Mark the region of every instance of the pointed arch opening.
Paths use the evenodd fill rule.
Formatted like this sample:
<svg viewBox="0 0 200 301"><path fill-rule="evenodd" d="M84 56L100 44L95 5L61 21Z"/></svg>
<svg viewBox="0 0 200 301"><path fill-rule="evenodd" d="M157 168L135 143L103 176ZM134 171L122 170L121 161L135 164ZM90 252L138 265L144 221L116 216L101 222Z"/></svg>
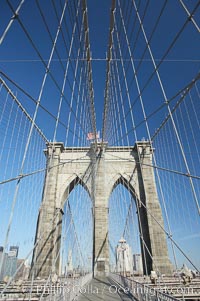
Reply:
<svg viewBox="0 0 200 301"><path fill-rule="evenodd" d="M112 191L109 198L109 244L110 270L118 273L124 276L141 275L145 272L144 268L145 268L144 260L142 260L144 251L141 242L141 234L140 219L138 214L139 206L135 191L129 181L122 176L120 176L116 181L113 186Z"/></svg>
<svg viewBox="0 0 200 301"><path fill-rule="evenodd" d="M77 176L73 181L71 181L65 192L65 196L63 200L62 215L61 239L60 270L60 274L64 276L70 277L79 276L92 271L92 262L93 240L93 214L92 207L93 209L92 201L89 190L87 186L82 179Z"/></svg>

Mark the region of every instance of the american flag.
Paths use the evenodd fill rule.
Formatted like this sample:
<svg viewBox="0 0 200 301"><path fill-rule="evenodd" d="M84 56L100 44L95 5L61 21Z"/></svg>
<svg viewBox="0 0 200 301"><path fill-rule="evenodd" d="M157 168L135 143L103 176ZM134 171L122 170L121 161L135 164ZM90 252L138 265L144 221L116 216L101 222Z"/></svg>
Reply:
<svg viewBox="0 0 200 301"><path fill-rule="evenodd" d="M87 135L87 140L94 140L95 138L95 133L91 132L90 131ZM100 135L99 130L96 135L96 139L99 139Z"/></svg>

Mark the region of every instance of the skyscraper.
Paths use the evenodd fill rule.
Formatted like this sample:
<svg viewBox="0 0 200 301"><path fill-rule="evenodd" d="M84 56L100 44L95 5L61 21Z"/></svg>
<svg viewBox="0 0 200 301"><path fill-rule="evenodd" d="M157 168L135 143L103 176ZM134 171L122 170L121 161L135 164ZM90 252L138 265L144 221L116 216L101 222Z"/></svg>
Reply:
<svg viewBox="0 0 200 301"><path fill-rule="evenodd" d="M136 272L136 274L142 275L143 273L142 257L141 254L133 254L133 264L134 272Z"/></svg>
<svg viewBox="0 0 200 301"><path fill-rule="evenodd" d="M116 248L116 258L117 272L123 275L124 276L129 276L133 275L133 260L131 247L127 244L125 239L122 237L119 241L119 243Z"/></svg>
<svg viewBox="0 0 200 301"><path fill-rule="evenodd" d="M15 257L19 257L18 256L19 247L17 246L10 246L10 250L8 255L11 257L11 256Z"/></svg>
<svg viewBox="0 0 200 301"><path fill-rule="evenodd" d="M13 276L16 271L17 267L17 259L19 247L17 246L11 246L8 253L4 253L4 256L3 253L3 247L0 247L0 261L1 261L3 257L3 260L2 269L0 277L1 282L6 276L11 277Z"/></svg>

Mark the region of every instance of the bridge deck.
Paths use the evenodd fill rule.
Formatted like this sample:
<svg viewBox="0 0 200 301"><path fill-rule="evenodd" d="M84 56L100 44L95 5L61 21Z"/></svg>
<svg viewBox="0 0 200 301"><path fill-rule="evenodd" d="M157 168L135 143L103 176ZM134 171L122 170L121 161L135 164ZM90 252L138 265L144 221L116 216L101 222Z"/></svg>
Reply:
<svg viewBox="0 0 200 301"><path fill-rule="evenodd" d="M126 301L131 300L135 300L133 296L129 293L128 292L124 292L122 288L114 282L111 278L105 277L98 277L98 279L96 278L92 279L92 281L85 285L85 286L82 290L81 288L81 293L78 298L78 301L98 301L105 300L107 301L122 300Z"/></svg>

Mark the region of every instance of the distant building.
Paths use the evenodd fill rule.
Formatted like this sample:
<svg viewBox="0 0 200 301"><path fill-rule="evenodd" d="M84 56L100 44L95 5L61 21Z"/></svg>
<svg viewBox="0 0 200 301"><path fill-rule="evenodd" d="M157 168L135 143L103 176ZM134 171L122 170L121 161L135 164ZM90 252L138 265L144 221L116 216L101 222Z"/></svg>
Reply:
<svg viewBox="0 0 200 301"><path fill-rule="evenodd" d="M10 249L8 254L10 257L13 256L18 257L18 255L19 247L17 246L10 246Z"/></svg>
<svg viewBox="0 0 200 301"><path fill-rule="evenodd" d="M70 249L68 253L67 264L67 266L65 266L65 275L69 277L72 277L74 272L73 264L72 255L72 250Z"/></svg>
<svg viewBox="0 0 200 301"><path fill-rule="evenodd" d="M3 252L4 248L2 247L0 247L0 263L2 260L3 257L3 261L2 268L2 269L0 273L0 281L2 281L4 277L5 264L7 259L7 255L5 252L4 257L4 259L3 256Z"/></svg>
<svg viewBox="0 0 200 301"><path fill-rule="evenodd" d="M133 254L133 265L134 273L139 274L137 275L142 275L143 273L142 257L141 254Z"/></svg>
<svg viewBox="0 0 200 301"><path fill-rule="evenodd" d="M30 266L27 261L24 261L24 259L18 259L17 262L17 269L18 269L20 265L21 267L17 273L16 278L16 279L20 279L27 280L29 276L30 270Z"/></svg>
<svg viewBox="0 0 200 301"><path fill-rule="evenodd" d="M5 276L12 277L16 271L17 267L17 258L13 256L10 256L6 254L7 256L6 260L5 261L4 276L5 278Z"/></svg>
<svg viewBox="0 0 200 301"><path fill-rule="evenodd" d="M116 248L116 261L117 273L119 273L125 276L129 276L133 275L133 260L131 247L127 244L125 239L122 237L119 241L119 242Z"/></svg>
<svg viewBox="0 0 200 301"><path fill-rule="evenodd" d="M22 266L17 273L16 278L17 279L22 279L23 277L24 264L24 260L22 259L18 259L17 262L17 270L22 264Z"/></svg>
<svg viewBox="0 0 200 301"><path fill-rule="evenodd" d="M3 258L2 270L0 276L0 281L2 281L6 276L11 277L13 276L17 269L17 259L19 247L15 246L11 246L9 251L8 253L4 253L3 255L3 247L0 248L0 262Z"/></svg>

